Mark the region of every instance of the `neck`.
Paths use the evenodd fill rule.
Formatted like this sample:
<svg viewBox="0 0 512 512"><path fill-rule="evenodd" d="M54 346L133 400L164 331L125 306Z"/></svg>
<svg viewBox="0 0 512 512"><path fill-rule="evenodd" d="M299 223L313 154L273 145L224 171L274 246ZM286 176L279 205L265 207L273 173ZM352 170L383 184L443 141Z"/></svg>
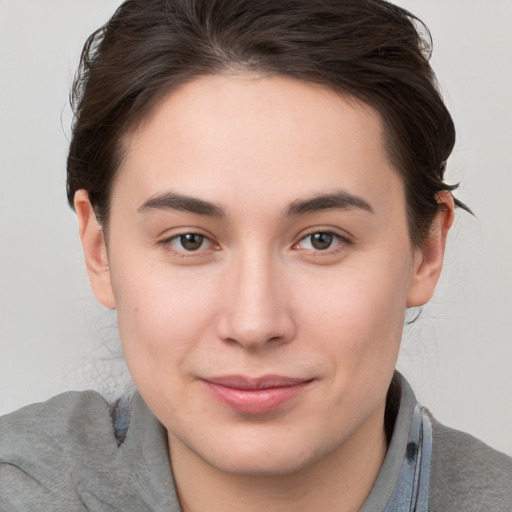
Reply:
<svg viewBox="0 0 512 512"><path fill-rule="evenodd" d="M385 456L387 446L384 425L384 406L375 412L375 416L335 450L319 460L292 473L267 475L242 475L225 472L212 466L192 452L177 439L169 434L169 444L171 451L171 459L176 486L183 512L200 512L206 510L210 512L253 512L264 510L270 512L293 511L300 512L314 510L321 512L355 512L359 510L372 489Z"/></svg>

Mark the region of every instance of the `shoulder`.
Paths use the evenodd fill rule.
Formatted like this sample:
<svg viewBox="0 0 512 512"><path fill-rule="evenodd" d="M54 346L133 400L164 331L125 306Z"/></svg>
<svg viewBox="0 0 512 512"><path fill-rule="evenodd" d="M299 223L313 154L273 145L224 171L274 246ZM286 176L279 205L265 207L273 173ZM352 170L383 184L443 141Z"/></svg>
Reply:
<svg viewBox="0 0 512 512"><path fill-rule="evenodd" d="M138 393L110 405L102 396L94 392L67 392L44 403L32 405L0 418L0 511L5 512L32 512L46 510L54 512L116 510L131 512L149 512L155 510L179 510L169 459L166 431Z"/></svg>
<svg viewBox="0 0 512 512"><path fill-rule="evenodd" d="M43 403L39 403L28 406L0 418L0 479L2 486L0 497L0 510L40 510L41 503L58 507L51 510L82 510L82 505L74 490L73 473L81 458L79 452L95 446L104 446L106 437L110 442L105 443L117 448L108 402L95 391L65 392Z"/></svg>
<svg viewBox="0 0 512 512"><path fill-rule="evenodd" d="M55 450L68 450L69 446L78 442L84 434L95 429L111 431L113 437L113 430L110 406L99 393L91 391L66 392L56 396L45 402L38 403L27 406L7 415L0 417L0 427L2 434L0 441L0 460L4 460L7 455L16 458L38 451L43 447Z"/></svg>
<svg viewBox="0 0 512 512"><path fill-rule="evenodd" d="M497 451L470 435L447 427L432 419L433 441L430 488L431 506L431 512L446 512L463 510L467 512L480 512L492 510L494 512L512 512L512 459L504 454Z"/></svg>

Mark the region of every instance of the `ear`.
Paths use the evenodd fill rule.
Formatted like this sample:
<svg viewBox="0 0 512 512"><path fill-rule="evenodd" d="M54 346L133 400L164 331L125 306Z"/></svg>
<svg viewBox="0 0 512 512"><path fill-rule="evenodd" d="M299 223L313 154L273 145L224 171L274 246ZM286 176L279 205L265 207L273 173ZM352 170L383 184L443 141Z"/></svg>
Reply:
<svg viewBox="0 0 512 512"><path fill-rule="evenodd" d="M115 309L115 301L113 293L109 266L107 249L103 230L98 222L86 191L82 189L76 192L74 198L74 206L78 219L79 229L79 233L83 249L91 287L96 298L102 305L110 309Z"/></svg>
<svg viewBox="0 0 512 512"><path fill-rule="evenodd" d="M427 237L424 241L423 246L415 251L413 266L413 273L407 298L407 306L412 307L421 306L428 302L433 295L436 286L441 273L447 235L453 221L454 215L454 202L451 193L447 191L439 192L437 197L438 209Z"/></svg>

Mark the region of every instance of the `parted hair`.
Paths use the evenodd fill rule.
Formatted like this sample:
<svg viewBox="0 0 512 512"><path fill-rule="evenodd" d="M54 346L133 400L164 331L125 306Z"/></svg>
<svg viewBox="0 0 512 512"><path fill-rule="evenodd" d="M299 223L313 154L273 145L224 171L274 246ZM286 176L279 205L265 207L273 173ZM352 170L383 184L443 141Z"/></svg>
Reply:
<svg viewBox="0 0 512 512"><path fill-rule="evenodd" d="M72 206L76 190L86 189L100 223L108 226L109 202L115 176L123 157L123 142L129 132L137 128L159 101L185 83L206 75L251 72L283 76L324 86L343 94L352 96L376 109L384 121L386 150L390 161L402 178L405 189L410 236L414 246L421 246L438 208L438 192L457 188L444 182L446 163L455 142L454 124L439 92L435 75L429 63L432 44L429 31L423 23L405 9L381 0L129 0L120 6L109 21L89 37L84 47L71 94L71 100L75 115L67 165L67 196ZM467 207L455 199L457 206Z"/></svg>

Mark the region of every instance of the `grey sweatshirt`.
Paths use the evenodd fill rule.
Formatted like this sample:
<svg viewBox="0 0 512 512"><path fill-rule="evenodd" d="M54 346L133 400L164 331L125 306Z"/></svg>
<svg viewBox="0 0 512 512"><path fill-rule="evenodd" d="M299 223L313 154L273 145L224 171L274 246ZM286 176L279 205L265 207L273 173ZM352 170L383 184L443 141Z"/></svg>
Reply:
<svg viewBox="0 0 512 512"><path fill-rule="evenodd" d="M150 411L137 391L126 414L116 415L111 406L95 391L63 393L44 403L34 404L0 418L0 512L53 512L110 511L139 512L160 511L181 512L174 485L165 429ZM492 449L469 435L445 427L431 418L433 437L428 504L429 512L512 512L512 459ZM390 445L377 480L360 512L386 512L406 510L389 504L406 456L409 431L416 404L414 394L405 380L401 378L401 400Z"/></svg>

